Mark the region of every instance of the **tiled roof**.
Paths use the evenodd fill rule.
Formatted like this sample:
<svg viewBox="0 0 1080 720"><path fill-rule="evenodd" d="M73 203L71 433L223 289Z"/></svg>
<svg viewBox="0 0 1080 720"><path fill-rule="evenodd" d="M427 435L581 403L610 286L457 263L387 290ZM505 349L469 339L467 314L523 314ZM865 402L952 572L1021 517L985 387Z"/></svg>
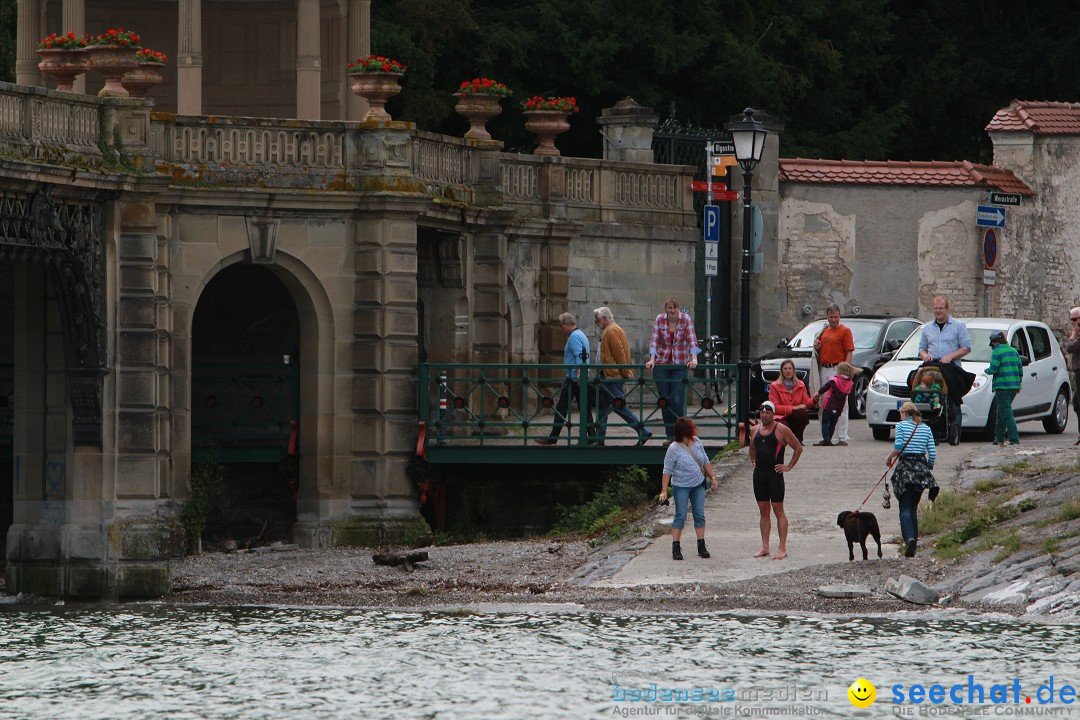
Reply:
<svg viewBox="0 0 1080 720"><path fill-rule="evenodd" d="M1006 169L985 165L978 165L965 161L862 161L780 158L779 181L810 183L881 185L900 185L934 187L985 187L1004 192L1034 197L1034 191L1022 180Z"/></svg>
<svg viewBox="0 0 1080 720"><path fill-rule="evenodd" d="M1046 135L1067 135L1080 134L1080 103L1050 102L1038 102L1013 100L1009 107L998 110L984 130L991 132L1025 132Z"/></svg>

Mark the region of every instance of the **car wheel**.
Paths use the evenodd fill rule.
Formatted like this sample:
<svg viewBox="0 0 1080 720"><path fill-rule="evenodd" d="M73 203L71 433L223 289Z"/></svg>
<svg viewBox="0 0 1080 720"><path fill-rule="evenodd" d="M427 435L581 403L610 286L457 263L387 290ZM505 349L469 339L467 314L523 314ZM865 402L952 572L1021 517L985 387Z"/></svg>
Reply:
<svg viewBox="0 0 1080 720"><path fill-rule="evenodd" d="M866 417L866 409L867 393L869 381L867 376L867 372L864 368L862 372L856 379L849 401L849 418L854 419L861 419Z"/></svg>
<svg viewBox="0 0 1080 720"><path fill-rule="evenodd" d="M1066 429L1068 418L1068 391L1064 385L1059 390L1054 403L1053 411L1051 415L1043 419L1043 427L1048 434L1061 434Z"/></svg>
<svg viewBox="0 0 1080 720"><path fill-rule="evenodd" d="M890 439L891 427L886 425L871 425L872 434L875 440L886 441Z"/></svg>

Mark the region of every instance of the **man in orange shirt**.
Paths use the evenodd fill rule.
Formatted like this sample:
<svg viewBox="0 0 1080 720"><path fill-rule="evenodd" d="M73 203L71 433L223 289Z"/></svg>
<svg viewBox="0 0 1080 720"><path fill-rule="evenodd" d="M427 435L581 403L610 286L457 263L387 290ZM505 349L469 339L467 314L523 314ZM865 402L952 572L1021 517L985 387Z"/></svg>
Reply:
<svg viewBox="0 0 1080 720"><path fill-rule="evenodd" d="M827 325L815 340L814 345L820 371L820 387L829 381L836 373L836 367L842 362L851 363L854 349L853 337L850 328L840 323L840 312L838 304L830 304L826 308ZM848 429L850 424L846 406L839 416L836 429L838 441L836 445L847 446L849 440Z"/></svg>

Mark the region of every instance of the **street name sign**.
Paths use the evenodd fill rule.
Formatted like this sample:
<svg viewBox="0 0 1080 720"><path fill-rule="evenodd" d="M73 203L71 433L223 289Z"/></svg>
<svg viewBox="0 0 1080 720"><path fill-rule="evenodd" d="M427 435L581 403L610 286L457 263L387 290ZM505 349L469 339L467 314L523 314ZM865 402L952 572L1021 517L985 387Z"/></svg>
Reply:
<svg viewBox="0 0 1080 720"><path fill-rule="evenodd" d="M977 208L977 226L1001 228L1005 227L1006 212L1004 208L998 206L988 205L979 205Z"/></svg>
<svg viewBox="0 0 1080 720"><path fill-rule="evenodd" d="M1011 206L1015 206L1017 207L1021 205L1022 196L1018 194L995 192L991 192L989 202L994 205Z"/></svg>

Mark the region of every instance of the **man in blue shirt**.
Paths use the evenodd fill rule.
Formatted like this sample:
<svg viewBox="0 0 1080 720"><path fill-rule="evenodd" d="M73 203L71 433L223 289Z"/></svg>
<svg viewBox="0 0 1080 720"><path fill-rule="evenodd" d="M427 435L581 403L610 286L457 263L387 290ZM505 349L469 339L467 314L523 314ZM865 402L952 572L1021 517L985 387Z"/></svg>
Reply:
<svg viewBox="0 0 1080 720"><path fill-rule="evenodd" d="M925 362L948 363L961 367L961 358L971 352L971 341L965 324L951 317L949 313L949 300L942 296L934 297L933 311L934 320L925 324L922 329L919 346L920 357ZM961 405L955 402L950 394L949 399L949 408L955 419L958 434L962 424Z"/></svg>
<svg viewBox="0 0 1080 720"><path fill-rule="evenodd" d="M594 435L593 422L589 398L580 398L580 382L577 368L568 367L565 371L565 379L555 409L555 419L549 436L535 439L536 444L548 446L555 445L563 425L570 427L569 410L572 399L577 400L578 406L586 414L587 432L591 443ZM568 366L577 365L588 365L588 338L577 326L575 316L570 313L564 313L559 316L560 328L568 336L564 351L564 364Z"/></svg>

